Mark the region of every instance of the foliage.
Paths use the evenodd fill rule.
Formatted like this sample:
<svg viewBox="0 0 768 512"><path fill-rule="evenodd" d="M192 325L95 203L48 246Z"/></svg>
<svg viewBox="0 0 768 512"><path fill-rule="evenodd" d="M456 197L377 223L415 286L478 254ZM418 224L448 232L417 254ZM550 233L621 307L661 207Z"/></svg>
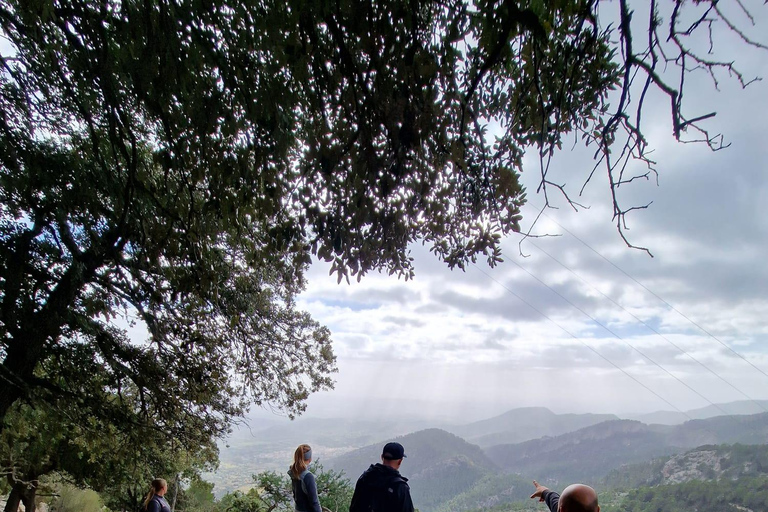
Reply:
<svg viewBox="0 0 768 512"><path fill-rule="evenodd" d="M64 484L57 487L58 496L53 500L49 506L49 512L103 512L103 505L99 496L95 491L88 489L79 489L71 485Z"/></svg>
<svg viewBox="0 0 768 512"><path fill-rule="evenodd" d="M681 478L700 480L737 480L742 478L768 475L768 445L736 445L705 445L682 454L655 459L644 463L623 466L610 472L603 481L603 487L617 489L628 489L679 482Z"/></svg>
<svg viewBox="0 0 768 512"><path fill-rule="evenodd" d="M440 503L434 510L438 512L455 512L479 509L487 510L500 505L506 505L526 500L530 496L532 487L530 479L525 479L518 475L503 473L492 473L486 475L475 483L470 489Z"/></svg>
<svg viewBox="0 0 768 512"><path fill-rule="evenodd" d="M219 510L213 492L214 485L204 480L197 475L192 477L188 487L184 489L182 496L177 505L177 510L184 510L188 512L216 512Z"/></svg>
<svg viewBox="0 0 768 512"><path fill-rule="evenodd" d="M245 493L238 491L226 494L218 503L219 510L223 512L264 512L267 510L261 498L258 490L254 488Z"/></svg>
<svg viewBox="0 0 768 512"><path fill-rule="evenodd" d="M214 443L201 444L191 451L184 450L177 440L168 438L153 425L122 424L91 417L75 409L66 410L64 406L52 407L44 403L34 407L17 402L5 419L7 427L0 434L0 458L4 468L8 469L7 480L14 486L14 492L35 493L40 477L57 471L64 482L99 491L107 504L121 509L136 510L140 501L149 488L149 482L157 475L171 476L178 474L193 476L206 469L212 469L218 452Z"/></svg>
<svg viewBox="0 0 768 512"><path fill-rule="evenodd" d="M265 471L253 476L255 487L246 493L239 491L227 494L221 498L217 504L219 512L289 512L294 510L290 478L287 473L283 474L272 471ZM325 470L321 464L315 462L311 464L309 469L315 475L320 505L334 512L340 512L348 510L354 489L343 473L330 470ZM193 511L198 512L198 508Z"/></svg>
<svg viewBox="0 0 768 512"><path fill-rule="evenodd" d="M647 488L642 488L630 491L620 505L621 509L627 512L687 512L693 510L700 512L742 512L746 510L765 510L768 505L768 477L747 477L736 480L724 480L716 482L690 481L681 484Z"/></svg>

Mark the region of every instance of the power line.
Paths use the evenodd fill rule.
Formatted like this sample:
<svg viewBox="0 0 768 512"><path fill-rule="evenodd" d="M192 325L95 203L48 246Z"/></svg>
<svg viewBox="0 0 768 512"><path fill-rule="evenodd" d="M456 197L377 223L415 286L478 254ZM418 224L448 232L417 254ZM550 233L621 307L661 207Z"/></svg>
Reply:
<svg viewBox="0 0 768 512"><path fill-rule="evenodd" d="M609 296L604 293L590 283L569 267L554 256L533 242L531 242L533 246L543 253L586 284L595 291L610 301L647 328L694 361L759 407L766 412L768 411L763 405L720 375L705 364L690 354L654 328L628 310L622 305ZM719 406L715 406L723 412L725 412Z"/></svg>
<svg viewBox="0 0 768 512"><path fill-rule="evenodd" d="M541 212L550 220L593 252L650 294L697 328L724 347L764 376L768 377L767 373L755 365L735 350L712 334L703 327L691 319L668 302L640 282L591 246L572 232L560 224L550 216L545 213Z"/></svg>
<svg viewBox="0 0 768 512"><path fill-rule="evenodd" d="M616 338L624 343L681 384L711 405L727 415L727 412L669 371L660 364L654 360L602 323L554 289L523 266L513 260L510 261L517 266L541 284L557 295L567 303L583 314L595 323L604 329Z"/></svg>
<svg viewBox="0 0 768 512"><path fill-rule="evenodd" d="M568 335L579 342L587 348L631 379L678 412L690 420L693 420L688 414L680 409L633 376L625 370L581 339L569 331L536 307L489 274L473 263L473 266L487 277L498 284L507 291L530 308L555 325Z"/></svg>

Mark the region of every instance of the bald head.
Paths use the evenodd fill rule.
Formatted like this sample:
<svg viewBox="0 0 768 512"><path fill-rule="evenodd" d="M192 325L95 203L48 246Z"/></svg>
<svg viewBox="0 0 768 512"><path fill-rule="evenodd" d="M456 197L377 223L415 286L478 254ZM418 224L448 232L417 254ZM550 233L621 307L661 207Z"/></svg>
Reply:
<svg viewBox="0 0 768 512"><path fill-rule="evenodd" d="M574 484L567 487L560 496L559 505L559 512L599 512L597 493L589 486L581 484Z"/></svg>

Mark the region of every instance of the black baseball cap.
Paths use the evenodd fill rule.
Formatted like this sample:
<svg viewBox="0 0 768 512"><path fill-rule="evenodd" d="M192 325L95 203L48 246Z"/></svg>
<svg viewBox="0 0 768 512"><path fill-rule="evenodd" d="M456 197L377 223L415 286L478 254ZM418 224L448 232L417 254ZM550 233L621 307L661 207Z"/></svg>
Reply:
<svg viewBox="0 0 768 512"><path fill-rule="evenodd" d="M390 442L385 445L382 452L382 458L389 460L398 460L406 457L404 451L404 447L400 443L394 442Z"/></svg>

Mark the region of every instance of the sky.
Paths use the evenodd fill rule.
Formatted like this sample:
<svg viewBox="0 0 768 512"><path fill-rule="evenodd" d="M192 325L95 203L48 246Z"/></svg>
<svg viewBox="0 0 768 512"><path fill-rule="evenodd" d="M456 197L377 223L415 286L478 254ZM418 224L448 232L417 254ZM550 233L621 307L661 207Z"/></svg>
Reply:
<svg viewBox="0 0 768 512"><path fill-rule="evenodd" d="M358 282L338 284L325 262L311 266L307 289L299 298L299 305L331 330L339 369L334 390L311 396L305 417L358 416L415 416L467 421L488 417L516 407L543 406L556 412L641 413L661 410L682 411L730 401L768 399L768 214L768 101L768 51L752 50L724 36L721 47L749 74L767 78L742 90L734 80L722 79L718 93L704 74L695 75L687 97L689 115L718 112L705 126L724 136L730 147L715 153L702 144L679 144L672 138L666 97L649 96L645 130L657 164L658 180L636 182L620 191L625 204L653 204L628 216L628 236L634 244L649 248L654 257L626 246L615 230L606 175L599 170L578 201L590 207L575 212L555 193L549 197L557 209L547 209L533 232L556 236L523 240L517 234L504 239L504 262L492 269L483 260L465 270L450 270L419 243L411 247L416 277L409 281L373 272ZM567 184L574 197L592 167L591 152L578 148L558 154L551 166L553 181ZM528 157L522 177L529 193L522 227L528 228L545 201L536 193L538 162ZM755 12L757 26L768 23L766 12Z"/></svg>

